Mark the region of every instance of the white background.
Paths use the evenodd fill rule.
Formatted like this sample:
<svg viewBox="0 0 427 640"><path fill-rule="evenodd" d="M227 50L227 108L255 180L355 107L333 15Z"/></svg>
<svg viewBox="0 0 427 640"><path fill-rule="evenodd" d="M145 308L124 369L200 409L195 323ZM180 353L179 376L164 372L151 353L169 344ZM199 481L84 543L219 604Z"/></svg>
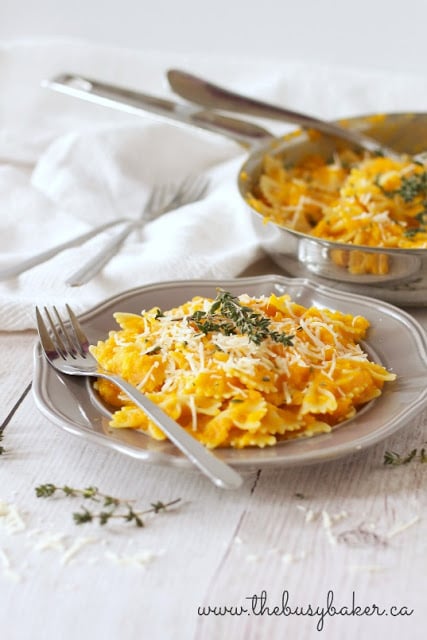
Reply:
<svg viewBox="0 0 427 640"><path fill-rule="evenodd" d="M424 73L426 65L427 0L357 0L351 3L345 0L230 0L219 0L209 3L198 0L62 0L0 0L0 41L5 41L51 37L69 37L117 45L121 47L166 51L191 52L195 55L220 52L260 58L275 56L278 62L291 59L306 60L356 67L402 71L409 73Z"/></svg>

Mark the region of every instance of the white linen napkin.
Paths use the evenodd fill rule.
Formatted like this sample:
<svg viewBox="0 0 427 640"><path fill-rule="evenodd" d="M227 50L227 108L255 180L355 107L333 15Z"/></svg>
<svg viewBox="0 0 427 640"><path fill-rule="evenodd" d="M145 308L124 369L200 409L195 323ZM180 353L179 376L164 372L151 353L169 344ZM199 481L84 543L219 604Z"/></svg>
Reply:
<svg viewBox="0 0 427 640"><path fill-rule="evenodd" d="M295 61L280 63L270 60L226 60L213 56L191 61L187 56L123 50L77 42L53 42L0 46L0 87L3 98L0 107L0 269L82 233L104 221L122 217L137 218L154 184L175 182L190 174L206 174L211 178L209 193L199 202L184 206L150 223L130 236L116 257L88 284L71 289L64 280L118 230L111 230L81 246L66 251L15 278L0 283L0 330L21 330L34 327L34 305L70 303L78 312L94 307L100 301L126 289L156 281L193 278L225 278L237 276L262 254L245 205L237 192L236 177L246 154L237 144L217 135L154 120L150 115L140 118L41 89L40 81L62 72L72 72L167 97L172 96L164 77L169 67L182 67L243 92L326 118L382 111L424 110L427 105L427 90L419 78L369 71L322 67ZM274 132L289 130L289 124L269 124Z"/></svg>

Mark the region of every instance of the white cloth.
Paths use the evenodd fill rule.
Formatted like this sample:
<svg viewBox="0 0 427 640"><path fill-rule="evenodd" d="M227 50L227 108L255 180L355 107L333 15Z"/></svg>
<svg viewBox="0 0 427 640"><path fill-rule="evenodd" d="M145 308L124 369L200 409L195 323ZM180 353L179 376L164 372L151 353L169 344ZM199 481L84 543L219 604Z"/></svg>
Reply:
<svg viewBox="0 0 427 640"><path fill-rule="evenodd" d="M150 115L141 118L58 94L41 87L40 82L62 72L71 72L171 98L164 71L176 66L205 76L237 90L328 119L368 112L425 110L427 103L427 89L419 77L350 69L324 67L292 61L222 59L219 55L191 61L187 56L118 49L79 42L32 43L0 46L0 270L115 217L137 217L154 184L177 181L189 174L207 174L211 180L209 193L199 202L179 208L148 224L142 231L133 233L115 258L86 286L70 288L64 280L115 232L111 230L81 246L66 251L15 278L0 282L0 330L20 330L34 327L34 305L70 303L78 312L89 309L105 298L138 285L171 279L235 277L260 255L259 244L249 216L236 188L237 171L246 157L243 148L221 136L156 120ZM289 124L269 124L274 132L289 130Z"/></svg>

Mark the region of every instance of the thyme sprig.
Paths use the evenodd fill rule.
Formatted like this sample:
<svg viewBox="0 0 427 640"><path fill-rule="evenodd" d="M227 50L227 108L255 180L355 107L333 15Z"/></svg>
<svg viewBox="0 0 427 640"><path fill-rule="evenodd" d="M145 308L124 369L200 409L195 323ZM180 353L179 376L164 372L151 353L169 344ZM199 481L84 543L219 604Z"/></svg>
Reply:
<svg viewBox="0 0 427 640"><path fill-rule="evenodd" d="M294 337L270 329L270 319L262 314L249 307L242 304L237 297L226 291L220 289L208 312L200 310L187 317L187 321L205 335L212 332L219 332L225 335L247 335L250 341L258 345L267 338L287 346L292 346Z"/></svg>
<svg viewBox="0 0 427 640"><path fill-rule="evenodd" d="M79 525L90 522L98 521L100 525L105 525L112 519L120 519L125 521L134 523L136 527L144 527L143 516L152 513L157 514L179 503L181 499L179 498L166 503L159 501L151 503L150 508L142 511L136 511L129 500L125 500L100 492L97 487L91 486L81 489L76 488L66 485L62 486L58 486L52 483L47 483L35 487L36 496L40 498L47 498L59 493L69 497L79 497L96 502L101 503L101 509L97 511L92 511L84 506L82 506L80 511L72 513L75 524Z"/></svg>
<svg viewBox="0 0 427 640"><path fill-rule="evenodd" d="M383 465L398 466L410 463L412 460L417 459L422 463L427 462L427 452L425 448L422 448L418 455L418 449L414 448L408 453L403 455L398 453L394 451L385 451Z"/></svg>
<svg viewBox="0 0 427 640"><path fill-rule="evenodd" d="M401 196L405 203L412 202L415 198L421 195L427 195L427 171L419 174L414 174L408 177L404 176L401 181L401 186L395 193Z"/></svg>
<svg viewBox="0 0 427 640"><path fill-rule="evenodd" d="M427 173L425 170L424 172L402 177L399 188L392 190L388 190L383 187L380 182L381 174L377 175L374 182L387 197L400 196L404 201L406 203L412 202L416 197L423 196L427 196Z"/></svg>
<svg viewBox="0 0 427 640"><path fill-rule="evenodd" d="M404 236L410 238L414 237L418 233L427 231L426 225L427 223L427 172L425 171L422 173L414 174L410 176L403 176L399 188L394 190L386 190L380 183L380 175L377 175L374 182L379 189L388 197L392 198L399 195L405 203L412 203L416 198L423 197L422 203L423 210L413 217L418 221L418 227L412 227L404 231Z"/></svg>

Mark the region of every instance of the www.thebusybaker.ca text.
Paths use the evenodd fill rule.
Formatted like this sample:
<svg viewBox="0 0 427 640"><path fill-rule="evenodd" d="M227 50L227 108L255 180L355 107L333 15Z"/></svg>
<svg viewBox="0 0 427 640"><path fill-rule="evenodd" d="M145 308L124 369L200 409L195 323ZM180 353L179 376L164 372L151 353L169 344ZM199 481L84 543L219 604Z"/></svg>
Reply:
<svg viewBox="0 0 427 640"><path fill-rule="evenodd" d="M296 616L317 618L316 628L319 632L323 630L326 617L341 616L411 616L415 611L405 606L392 605L386 608L373 604L363 606L356 603L356 593L352 591L351 605L338 606L334 605L334 592L330 589L327 594L325 605L321 606L314 606L310 604L302 606L291 604L289 591L283 590L279 604L270 605L267 592L263 590L258 594L254 594L245 598L248 602L248 606L215 606L207 605L198 607L198 615L205 616L213 615L218 616L239 616L243 615L266 616L282 616L289 617Z"/></svg>

